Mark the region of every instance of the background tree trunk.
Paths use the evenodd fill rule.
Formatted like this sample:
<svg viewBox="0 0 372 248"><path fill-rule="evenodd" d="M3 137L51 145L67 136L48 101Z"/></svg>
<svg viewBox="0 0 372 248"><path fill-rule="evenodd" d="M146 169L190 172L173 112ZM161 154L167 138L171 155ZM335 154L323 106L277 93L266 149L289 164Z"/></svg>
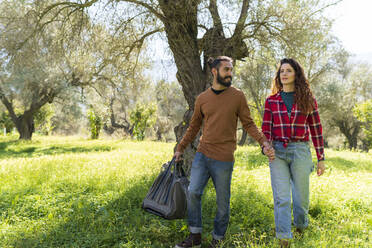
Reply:
<svg viewBox="0 0 372 248"><path fill-rule="evenodd" d="M357 149L357 145L358 137L360 130L360 123L349 123L349 120L337 120L339 121L335 121L336 126L339 128L341 133L346 137L348 144L350 150L355 149Z"/></svg>
<svg viewBox="0 0 372 248"><path fill-rule="evenodd" d="M33 132L35 131L34 124L34 116L31 114L24 114L20 116L16 122L16 127L20 135L19 139L27 140L31 140Z"/></svg>
<svg viewBox="0 0 372 248"><path fill-rule="evenodd" d="M34 98L30 105L28 109L24 111L21 115L17 116L14 110L14 107L12 102L8 100L0 87L0 99L7 109L11 118L17 129L20 135L19 139L31 140L33 132L35 131L34 122L34 116L37 111L43 106L47 103L52 103L55 96L59 93L62 88L57 90L52 88L48 89L44 89L40 90L39 98Z"/></svg>
<svg viewBox="0 0 372 248"><path fill-rule="evenodd" d="M238 144L239 146L243 146L245 143L247 137L247 133L243 128L242 135L242 136Z"/></svg>

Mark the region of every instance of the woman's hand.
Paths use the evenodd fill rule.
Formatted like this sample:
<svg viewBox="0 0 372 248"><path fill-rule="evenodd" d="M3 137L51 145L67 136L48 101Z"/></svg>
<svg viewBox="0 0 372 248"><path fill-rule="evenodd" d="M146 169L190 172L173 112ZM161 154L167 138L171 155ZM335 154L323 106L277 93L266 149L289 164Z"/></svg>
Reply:
<svg viewBox="0 0 372 248"><path fill-rule="evenodd" d="M324 161L318 161L317 168L317 175L320 176L323 174L324 174L325 170L325 168Z"/></svg>

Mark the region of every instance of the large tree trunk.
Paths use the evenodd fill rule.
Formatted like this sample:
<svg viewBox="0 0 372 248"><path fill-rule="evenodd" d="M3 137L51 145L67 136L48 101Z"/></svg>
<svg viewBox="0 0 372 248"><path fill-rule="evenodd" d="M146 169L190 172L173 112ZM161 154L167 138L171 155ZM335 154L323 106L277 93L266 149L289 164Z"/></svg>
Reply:
<svg viewBox="0 0 372 248"><path fill-rule="evenodd" d="M184 115L182 122L174 128L177 144L179 143L187 129L192 115L196 97L203 91L205 90L208 82L208 78L201 65L197 36L197 4L180 4L180 1L159 1L161 7L166 18L164 20L165 31L167 35L168 43L173 54L177 68L177 72L176 76L178 81L182 87L183 93L188 104L189 108ZM189 172L196 149L200 135L197 135L194 142L185 149L183 157L186 172Z"/></svg>
<svg viewBox="0 0 372 248"><path fill-rule="evenodd" d="M26 115L24 114L19 117L15 124L16 124L16 127L20 135L19 139L27 140L31 140L33 132L35 131L34 126L34 116L31 114Z"/></svg>
<svg viewBox="0 0 372 248"><path fill-rule="evenodd" d="M189 146L187 146L184 152L183 157L185 170L187 175L189 175L193 158L196 152L196 149L198 145L201 132L199 132L199 133L194 140ZM179 123L174 129L174 130L176 136L176 140L177 144L180 142L189 125L189 122L191 119L193 112L192 110L189 110L185 113L183 118L184 122Z"/></svg>
<svg viewBox="0 0 372 248"><path fill-rule="evenodd" d="M163 21L169 45L174 57L177 68L176 78L181 85L186 100L189 106L189 110L184 115L183 121L174 128L177 143L179 143L186 131L192 116L195 100L198 95L211 85L212 79L210 71L206 64L208 57L215 57L221 55L231 56L234 60L243 58L248 55L248 50L241 36L248 6L248 1L244 1L242 9L242 13L234 34L231 38L225 38L221 20L217 10L217 5L215 0L211 0L209 8L213 19L214 26L206 32L201 40L197 40L197 7L200 2L196 0L190 1L159 1L160 7L164 15ZM200 131L193 143L187 147L183 155L186 171L189 171L199 141ZM201 60L201 55L203 55L203 66Z"/></svg>

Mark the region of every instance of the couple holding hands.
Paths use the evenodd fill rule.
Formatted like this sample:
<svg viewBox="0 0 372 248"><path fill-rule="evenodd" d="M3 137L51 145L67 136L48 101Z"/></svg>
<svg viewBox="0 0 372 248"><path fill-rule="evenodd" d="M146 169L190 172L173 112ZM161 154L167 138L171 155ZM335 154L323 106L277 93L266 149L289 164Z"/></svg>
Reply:
<svg viewBox="0 0 372 248"><path fill-rule="evenodd" d="M309 177L313 167L309 143L309 136L310 132L318 160L317 167L318 177L324 173L324 149L322 131L316 100L313 96L301 65L293 59L282 59L275 76L272 87L272 94L266 99L262 127L262 132L258 129L250 115L250 111L245 96L243 92L231 86L232 80L233 60L226 56L220 56L215 59L210 58L208 62L213 76L213 84L196 98L193 115L186 133L178 145L175 153L176 161L180 160L183 152L187 145L191 143L202 126L202 135L192 164L187 199L187 217L190 234L186 239L175 246L175 248L200 247L202 228L201 199L205 187L209 179L212 178L216 193L217 212L214 222L213 238L208 247L220 247L228 226L230 211L230 190L231 180L234 163L234 152L236 148L236 135L238 118L249 135L255 139L262 147L262 152L268 157L269 161L271 180L274 202L275 227L276 235L282 247L289 246L289 241L293 236L291 229L292 216L291 209L291 195L292 193L294 224L296 232L302 233L308 225L309 193Z"/></svg>

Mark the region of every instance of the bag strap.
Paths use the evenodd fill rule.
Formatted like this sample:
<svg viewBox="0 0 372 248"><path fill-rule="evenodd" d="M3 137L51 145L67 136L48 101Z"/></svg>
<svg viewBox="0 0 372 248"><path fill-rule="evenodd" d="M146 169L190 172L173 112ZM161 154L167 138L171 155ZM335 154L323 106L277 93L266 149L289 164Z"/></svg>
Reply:
<svg viewBox="0 0 372 248"><path fill-rule="evenodd" d="M168 167L166 169L167 173L170 169L172 172L172 167L174 167L175 163L175 157L173 157L171 161L168 163Z"/></svg>
<svg viewBox="0 0 372 248"><path fill-rule="evenodd" d="M179 162L177 162L175 163L175 167L174 172L175 170L175 175L179 177L184 177L186 176L185 172L183 168L183 161Z"/></svg>
<svg viewBox="0 0 372 248"><path fill-rule="evenodd" d="M186 174L183 168L183 162L182 160L178 162L175 161L175 157L174 156L170 162L169 160L168 167L166 169L166 173L172 172L175 176L180 177L185 177L186 175Z"/></svg>

